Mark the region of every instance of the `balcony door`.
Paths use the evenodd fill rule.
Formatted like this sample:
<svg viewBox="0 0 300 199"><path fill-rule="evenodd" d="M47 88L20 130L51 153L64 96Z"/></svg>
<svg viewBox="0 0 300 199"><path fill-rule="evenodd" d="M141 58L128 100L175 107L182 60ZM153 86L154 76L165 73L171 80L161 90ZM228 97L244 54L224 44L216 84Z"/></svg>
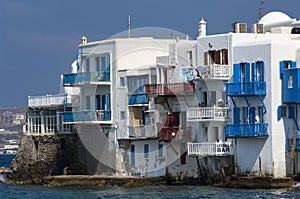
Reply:
<svg viewBox="0 0 300 199"><path fill-rule="evenodd" d="M110 94L105 94L103 95L96 95L96 110L110 110Z"/></svg>

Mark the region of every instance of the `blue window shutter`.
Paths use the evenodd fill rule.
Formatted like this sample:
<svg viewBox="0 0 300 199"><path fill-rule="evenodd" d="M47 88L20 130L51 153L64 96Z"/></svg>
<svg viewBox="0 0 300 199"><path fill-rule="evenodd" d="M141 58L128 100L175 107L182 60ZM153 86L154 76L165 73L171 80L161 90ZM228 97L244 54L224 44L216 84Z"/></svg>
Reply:
<svg viewBox="0 0 300 199"><path fill-rule="evenodd" d="M284 65L284 61L281 61L279 65L280 65L280 69L279 67L280 71L280 79L283 79L283 71Z"/></svg>
<svg viewBox="0 0 300 199"><path fill-rule="evenodd" d="M255 123L255 114L256 108L254 107L250 107L250 123Z"/></svg>
<svg viewBox="0 0 300 199"><path fill-rule="evenodd" d="M240 124L240 108L236 107L233 108L234 120L234 124Z"/></svg>
<svg viewBox="0 0 300 199"><path fill-rule="evenodd" d="M106 94L105 96L106 100L105 99L107 107L106 110L111 110L110 96L110 94Z"/></svg>
<svg viewBox="0 0 300 199"><path fill-rule="evenodd" d="M296 68L296 62L295 61L291 61L290 65L292 69L293 68Z"/></svg>
<svg viewBox="0 0 300 199"><path fill-rule="evenodd" d="M288 108L288 113L289 111L288 116L289 119L294 119L295 118L294 111L294 107L290 106Z"/></svg>
<svg viewBox="0 0 300 199"><path fill-rule="evenodd" d="M241 71L240 64L233 64L234 73L233 74L233 82L236 83L241 82Z"/></svg>
<svg viewBox="0 0 300 199"><path fill-rule="evenodd" d="M256 63L252 63L251 65L252 73L252 80L253 82L257 81L257 67Z"/></svg>
<svg viewBox="0 0 300 199"><path fill-rule="evenodd" d="M279 121L282 117L282 106L278 106L277 113L277 120Z"/></svg>
<svg viewBox="0 0 300 199"><path fill-rule="evenodd" d="M150 145L146 144L144 146L144 158L149 158L149 146Z"/></svg>
<svg viewBox="0 0 300 199"><path fill-rule="evenodd" d="M264 81L264 62L262 61L260 62L261 66L261 72L260 70L261 77L261 81Z"/></svg>
<svg viewBox="0 0 300 199"><path fill-rule="evenodd" d="M250 63L245 63L245 68L246 66L245 71L245 82L250 82L250 74L251 76L250 71Z"/></svg>

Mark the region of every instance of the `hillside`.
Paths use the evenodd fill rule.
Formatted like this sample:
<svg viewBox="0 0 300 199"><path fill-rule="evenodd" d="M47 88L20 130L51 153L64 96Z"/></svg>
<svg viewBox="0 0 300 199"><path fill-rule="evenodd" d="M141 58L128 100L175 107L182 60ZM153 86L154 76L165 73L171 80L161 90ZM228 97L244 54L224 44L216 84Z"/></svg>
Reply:
<svg viewBox="0 0 300 199"><path fill-rule="evenodd" d="M26 108L0 108L0 144L3 144L7 142L7 140L15 139L18 140L22 139L23 135L23 125L25 124L26 120Z"/></svg>

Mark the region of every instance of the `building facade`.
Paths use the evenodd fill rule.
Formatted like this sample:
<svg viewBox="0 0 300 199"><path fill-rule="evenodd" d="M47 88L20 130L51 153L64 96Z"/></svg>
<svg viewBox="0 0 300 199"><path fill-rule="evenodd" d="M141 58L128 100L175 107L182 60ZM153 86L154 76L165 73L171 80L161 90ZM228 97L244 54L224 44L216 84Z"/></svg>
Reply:
<svg viewBox="0 0 300 199"><path fill-rule="evenodd" d="M119 38L89 43L84 36L78 50L78 58L72 66L72 73L63 75L62 83L64 91L62 95L56 96L28 97L29 106L27 128L27 135L40 135L64 132L78 133L85 150L82 150L81 159L90 174L128 175L143 176L161 176L168 175L184 177L193 177L204 176L203 171L216 175L228 175L232 174L243 175L283 177L290 176L298 173L300 168L299 150L300 150L298 118L299 102L299 69L300 57L299 22L280 12L271 12L264 16L253 28L252 32L247 32L246 24L234 23L234 32L214 35L206 35L206 22L202 19L199 23L199 35L196 40L173 38L169 39L139 38Z"/></svg>

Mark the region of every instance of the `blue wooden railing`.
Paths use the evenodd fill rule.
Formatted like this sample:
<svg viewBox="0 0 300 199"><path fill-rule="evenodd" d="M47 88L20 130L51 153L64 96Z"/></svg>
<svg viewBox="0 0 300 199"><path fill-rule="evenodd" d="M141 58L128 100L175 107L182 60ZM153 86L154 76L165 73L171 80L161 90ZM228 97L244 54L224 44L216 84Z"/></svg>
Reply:
<svg viewBox="0 0 300 199"><path fill-rule="evenodd" d="M145 93L137 93L135 94L130 94L128 95L129 99L128 105L129 103L129 105L140 104L148 104L148 98Z"/></svg>
<svg viewBox="0 0 300 199"><path fill-rule="evenodd" d="M257 82L248 82L230 83L226 83L226 95L229 96L247 96L262 95L266 95L266 82L261 82L255 81Z"/></svg>
<svg viewBox="0 0 300 199"><path fill-rule="evenodd" d="M110 121L111 119L111 111L109 110L99 110L97 111L90 111L72 112L64 112L62 113L64 117L64 122L70 122L87 121Z"/></svg>
<svg viewBox="0 0 300 199"><path fill-rule="evenodd" d="M226 124L226 128L225 137L227 138L231 138L238 137L236 138L250 137L254 137L261 138L268 137L268 135L269 135L267 130L268 124L266 123L254 123L252 124Z"/></svg>
<svg viewBox="0 0 300 199"><path fill-rule="evenodd" d="M72 86L75 84L81 83L100 82L109 82L110 80L110 71L106 71L104 72L95 72L79 73L69 74L65 74L63 78L63 84L66 86Z"/></svg>

